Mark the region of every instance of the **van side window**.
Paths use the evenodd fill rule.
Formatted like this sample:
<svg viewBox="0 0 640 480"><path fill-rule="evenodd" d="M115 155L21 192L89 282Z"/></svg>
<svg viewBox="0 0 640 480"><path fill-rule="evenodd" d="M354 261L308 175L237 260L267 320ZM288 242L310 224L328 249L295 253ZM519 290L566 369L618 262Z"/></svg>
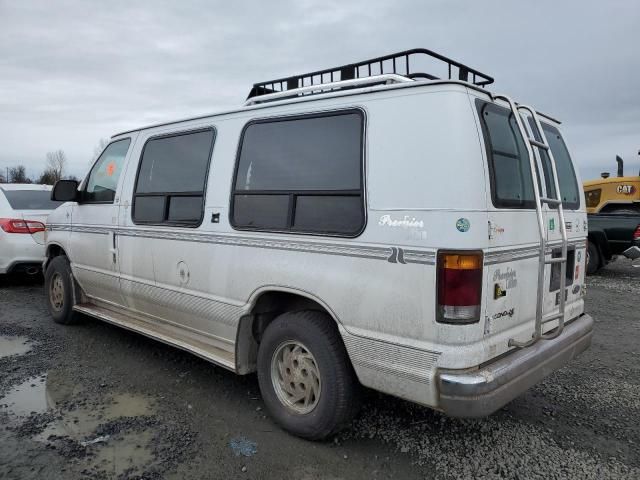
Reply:
<svg viewBox="0 0 640 480"><path fill-rule="evenodd" d="M204 194L214 138L214 129L206 129L151 138L144 146L137 176L133 201L133 222L139 224L171 224L185 226L200 226L204 213Z"/></svg>
<svg viewBox="0 0 640 480"><path fill-rule="evenodd" d="M497 208L535 208L535 201L532 178L527 150L514 118L510 110L481 100L476 101L488 155L493 204Z"/></svg>
<svg viewBox="0 0 640 480"><path fill-rule="evenodd" d="M580 206L578 185L574 169L568 150L558 129L551 125L541 122L542 128L555 160L559 186L562 195L563 207L570 209L576 209ZM545 177L545 184L548 198L556 198L555 187L553 183L550 159L546 151L539 150ZM528 117L530 126L536 140L541 141L539 133L532 118ZM556 206L550 206L552 209Z"/></svg>
<svg viewBox="0 0 640 480"><path fill-rule="evenodd" d="M82 203L113 203L119 179L130 143L130 139L126 138L112 143L107 146L94 165L88 177L85 189L82 194Z"/></svg>
<svg viewBox="0 0 640 480"><path fill-rule="evenodd" d="M231 222L234 227L242 229L314 233L348 236L356 236L364 226L363 165L363 114L359 111L350 111L255 121L248 124L243 133L238 158L231 209Z"/></svg>

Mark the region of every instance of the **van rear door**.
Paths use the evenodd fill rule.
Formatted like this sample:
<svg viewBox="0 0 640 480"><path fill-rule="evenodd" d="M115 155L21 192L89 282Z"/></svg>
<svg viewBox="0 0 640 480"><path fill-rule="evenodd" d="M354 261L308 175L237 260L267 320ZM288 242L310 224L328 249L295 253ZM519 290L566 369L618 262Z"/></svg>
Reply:
<svg viewBox="0 0 640 480"><path fill-rule="evenodd" d="M583 312L582 294L583 290L586 260L586 246L587 226L586 213L580 208L583 196L569 152L558 128L549 122L541 121L544 136L549 145L555 161L564 213L567 236L569 241L565 288L565 320L571 319ZM557 206L545 205L544 213L547 236L547 251L554 257L561 257L561 231ZM543 310L545 314L557 310L559 302L560 264L547 266L547 274ZM544 195L550 198L558 198L553 182L550 160L549 156L545 151L536 149L539 163L543 174L543 182ZM526 122L534 139L541 141L541 137L534 125L533 119L528 118Z"/></svg>
<svg viewBox="0 0 640 480"><path fill-rule="evenodd" d="M497 104L477 99L476 103L487 159L491 196L488 208L488 222L489 248L485 255L485 336L495 336L491 343L498 342L503 345L511 338L521 341L528 341L535 329L538 281L540 235L535 205L534 183L525 142L509 109ZM543 314L557 310L560 265L544 265ZM552 241L546 258L559 255L561 236L555 209L551 210L545 205L543 209L545 239ZM580 220L584 215L568 210L574 204L567 201L565 213L567 222L571 222L572 244L585 237ZM539 163L544 159L536 157L536 168L539 179L537 187L541 195L545 196L546 182L553 183L550 174L545 177L545 166ZM569 156L565 154L564 159L569 161L558 168L562 183L576 182ZM585 254L578 249L570 253L567 276L575 277L575 266L571 262L580 257L583 263ZM567 281L569 296L566 310L568 319L576 315L571 310L572 300L580 297L580 292L574 295L572 282ZM579 190L577 185L566 194L573 199ZM552 328L558 322L550 322L544 326L544 331ZM560 146L557 139L552 146L553 154ZM573 227L580 222L580 231ZM577 307L582 308L581 301Z"/></svg>

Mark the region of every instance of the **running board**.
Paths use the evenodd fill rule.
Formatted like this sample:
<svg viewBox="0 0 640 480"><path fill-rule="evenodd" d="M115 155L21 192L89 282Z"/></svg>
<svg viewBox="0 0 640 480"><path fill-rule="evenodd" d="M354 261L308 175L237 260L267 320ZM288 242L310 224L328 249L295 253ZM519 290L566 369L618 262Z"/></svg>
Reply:
<svg viewBox="0 0 640 480"><path fill-rule="evenodd" d="M235 372L236 368L234 353L226 351L220 348L174 333L165 326L148 321L90 303L82 303L74 306L73 310L112 324L141 334L169 345L189 352L215 364Z"/></svg>

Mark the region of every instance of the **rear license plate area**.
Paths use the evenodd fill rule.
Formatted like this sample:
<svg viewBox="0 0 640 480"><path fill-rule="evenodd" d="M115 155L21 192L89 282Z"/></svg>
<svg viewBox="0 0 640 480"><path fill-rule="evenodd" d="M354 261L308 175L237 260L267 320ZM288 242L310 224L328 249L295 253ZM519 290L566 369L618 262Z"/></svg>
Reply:
<svg viewBox="0 0 640 480"><path fill-rule="evenodd" d="M566 277L565 286L570 286L573 284L575 263L575 247L568 247L567 252L567 256ZM549 292L553 292L559 290L560 284L561 264L557 263L555 264L551 264L551 271ZM561 258L562 254L562 248L557 248L552 250L552 258Z"/></svg>

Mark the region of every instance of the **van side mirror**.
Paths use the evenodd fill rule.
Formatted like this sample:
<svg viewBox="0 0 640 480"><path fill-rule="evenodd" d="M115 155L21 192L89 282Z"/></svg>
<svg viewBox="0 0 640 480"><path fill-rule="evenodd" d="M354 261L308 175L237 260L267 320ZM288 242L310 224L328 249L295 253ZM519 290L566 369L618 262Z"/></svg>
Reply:
<svg viewBox="0 0 640 480"><path fill-rule="evenodd" d="M79 182L75 180L58 180L55 184L51 194L51 200L56 201L64 202L71 201L77 201L79 197L78 186L79 186Z"/></svg>

